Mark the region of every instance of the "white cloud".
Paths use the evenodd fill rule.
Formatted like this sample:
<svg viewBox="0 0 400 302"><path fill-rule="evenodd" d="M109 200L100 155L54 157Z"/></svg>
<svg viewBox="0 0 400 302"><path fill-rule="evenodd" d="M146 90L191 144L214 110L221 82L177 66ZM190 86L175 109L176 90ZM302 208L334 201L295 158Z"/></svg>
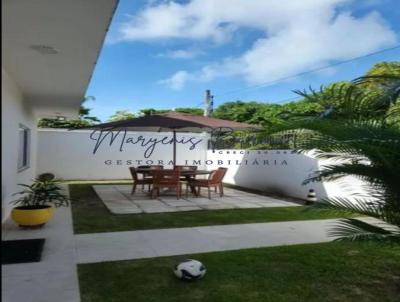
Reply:
<svg viewBox="0 0 400 302"><path fill-rule="evenodd" d="M191 79L191 75L187 72L182 70L177 72L169 78L162 80L161 80L157 83L162 84L169 86L171 89L176 90L181 90L189 79Z"/></svg>
<svg viewBox="0 0 400 302"><path fill-rule="evenodd" d="M162 82L180 90L188 80L207 81L226 76L241 76L250 84L259 84L317 67L336 60L344 60L396 44L397 37L379 14L373 11L366 15L356 18L345 8L353 0L299 0L285 1L267 0L259 1L237 0L193 0L185 4L179 4L171 1L150 5L133 17L120 28L118 39L124 41L157 41L166 39L210 40L216 43L229 43L231 37L239 28L250 28L260 31L262 37L254 41L252 45L239 56L227 58L204 67L200 70L191 73L181 70Z"/></svg>
<svg viewBox="0 0 400 302"><path fill-rule="evenodd" d="M168 51L157 55L158 57L176 59L192 59L202 54L203 54L203 52L198 50L176 50L172 51Z"/></svg>
<svg viewBox="0 0 400 302"><path fill-rule="evenodd" d="M124 23L119 30L119 35L116 40L124 41L151 40L169 39L173 38L202 39L212 38L215 41L222 42L226 40L235 29L234 24L221 24L211 15L207 16L211 7L208 6L214 1L204 1L205 7L200 3L201 1L196 0L186 4L179 4L172 1L151 4L138 14L130 18L128 22Z"/></svg>

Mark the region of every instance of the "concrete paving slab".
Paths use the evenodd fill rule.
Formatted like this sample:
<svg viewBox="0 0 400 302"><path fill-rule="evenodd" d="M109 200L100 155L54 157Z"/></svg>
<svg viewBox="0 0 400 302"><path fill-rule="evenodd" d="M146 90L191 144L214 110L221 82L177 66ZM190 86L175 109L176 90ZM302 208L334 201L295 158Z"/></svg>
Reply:
<svg viewBox="0 0 400 302"><path fill-rule="evenodd" d="M162 201L167 205L175 207L188 206L193 206L195 205L194 202L192 202L185 200L169 200L159 199Z"/></svg>
<svg viewBox="0 0 400 302"><path fill-rule="evenodd" d="M173 212L177 212L177 210L169 207L143 207L142 209L144 213L158 213Z"/></svg>
<svg viewBox="0 0 400 302"><path fill-rule="evenodd" d="M103 202L108 206L106 207L116 207L120 206L127 207L137 207L134 203L128 200L111 200L109 201L107 200Z"/></svg>
<svg viewBox="0 0 400 302"><path fill-rule="evenodd" d="M112 190L114 191L106 191L100 192L96 191L96 192L103 201L112 201L125 200L127 199L123 194L116 190Z"/></svg>
<svg viewBox="0 0 400 302"><path fill-rule="evenodd" d="M189 194L186 197L185 193L180 199L176 198L175 192L166 190L162 192L160 196L156 199L151 199L149 194L138 189L134 195L130 195L131 185L116 185L110 186L102 185L94 187L98 195L111 212L117 214L151 213L187 211L189 209L180 209L181 206L194 207L193 210L200 208L204 210L210 210L240 208L282 207L285 206L298 206L300 205L269 197L246 192L229 188L226 189L226 194L221 198L218 193L212 192L212 198L208 199L207 193L203 190L203 195L196 197ZM132 206L132 210L128 209L130 203Z"/></svg>
<svg viewBox="0 0 400 302"><path fill-rule="evenodd" d="M41 260L40 262L19 264L2 265L2 301L12 302L16 301L39 302L48 302L52 301L63 302L79 302L80 298L77 272L76 269L76 258L75 239L73 233L71 212L70 208L57 208L53 218L44 227L37 229L26 229L22 230L11 221L9 220L2 225L2 240L8 240L46 238Z"/></svg>
<svg viewBox="0 0 400 302"><path fill-rule="evenodd" d="M56 301L75 302L80 301L79 293L76 288L69 286L77 281L68 274L44 274L38 275L25 272L24 276L7 276L7 278L2 278L2 288L4 292L2 294L2 301L9 302L17 301L38 302L52 302ZM43 290L51 287L51 291Z"/></svg>
<svg viewBox="0 0 400 302"><path fill-rule="evenodd" d="M236 197L225 197L221 199L214 199L216 203L223 202L225 202L240 203L247 202L242 199L240 199Z"/></svg>
<svg viewBox="0 0 400 302"><path fill-rule="evenodd" d="M195 204L200 205L204 205L211 204L211 205L219 203L218 202L218 201L214 199L210 199L201 197L196 198L196 197L189 200L193 201Z"/></svg>
<svg viewBox="0 0 400 302"><path fill-rule="evenodd" d="M150 199L150 193L146 191L137 191L133 194L131 194L131 192L120 191L121 193L129 199L134 199L132 200L139 199Z"/></svg>
<svg viewBox="0 0 400 302"><path fill-rule="evenodd" d="M140 207L144 206L148 207L153 206L165 206L162 202L156 199L150 199L146 200L134 200L131 202Z"/></svg>
<svg viewBox="0 0 400 302"><path fill-rule="evenodd" d="M231 250L260 247L306 243L326 242L335 239L327 236L327 228L339 220L335 219L328 219L326 220L296 221L212 226L172 229L166 229L124 232L104 233L98 234L76 235L77 241L77 247L80 263L147 258L151 257L192 254L206 252Z"/></svg>
<svg viewBox="0 0 400 302"><path fill-rule="evenodd" d="M140 231L136 232L128 232L108 233L90 234L76 235L75 237L77 249L77 263L89 263L106 261L121 260L154 257L158 256L154 249L147 243Z"/></svg>
<svg viewBox="0 0 400 302"><path fill-rule="evenodd" d="M146 231L142 231L142 235L146 238L146 242L150 245L152 249L156 252L157 256L167 256L180 254L183 249L190 253L201 251L203 252L212 251L215 244L210 237L206 234L202 234L195 230L191 228L185 228L183 229L165 229L160 232Z"/></svg>

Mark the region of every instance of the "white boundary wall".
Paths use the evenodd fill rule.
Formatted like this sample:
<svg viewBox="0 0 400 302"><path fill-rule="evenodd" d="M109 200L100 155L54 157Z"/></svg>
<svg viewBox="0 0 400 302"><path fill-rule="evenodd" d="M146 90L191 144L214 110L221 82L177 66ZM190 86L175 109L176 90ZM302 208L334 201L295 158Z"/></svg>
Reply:
<svg viewBox="0 0 400 302"><path fill-rule="evenodd" d="M318 198L345 196L348 197L355 193L363 193L362 182L352 177L347 177L337 182L322 183L318 182L314 182L303 185L303 181L313 175L315 171L320 170L324 165L333 164L326 160L318 160L313 157L313 152L303 153L298 153L291 150L217 150L213 151L209 150L207 153L207 160L206 164L208 169L215 169L220 166L227 167L228 171L224 181L227 183L268 192L305 199L310 188L316 191Z"/></svg>
<svg viewBox="0 0 400 302"><path fill-rule="evenodd" d="M110 147L111 133L104 139L94 155L93 152L99 132L97 132L90 138L92 131L82 130L70 131L66 130L40 129L39 133L38 158L38 173L51 172L61 179L93 180L122 179L130 178L128 167L141 165L154 164L171 165L173 146L167 142L172 139L172 133L165 132L159 133L135 132L128 132L124 138L124 133L114 133L114 140ZM177 133L177 140L185 140L186 144L177 144L177 164L192 164L194 160L203 168L202 163L206 160L207 135L197 133L193 134L187 133ZM145 157L146 150L148 155L155 140L159 141L166 137L163 142L156 143L153 153L149 157ZM193 151L189 149L193 146L192 142L196 144ZM120 151L122 141L126 141L122 146Z"/></svg>
<svg viewBox="0 0 400 302"><path fill-rule="evenodd" d="M129 132L125 137L121 133L116 136L110 147L111 136L106 137L95 154L93 152L98 136L98 132L90 139L91 131L74 131L47 129L42 129L37 132L39 136L37 173L51 172L61 179L99 180L126 179L130 178L128 167L149 164L162 164L171 166L172 145L167 142L172 139L172 134L167 132L161 133ZM303 180L309 177L324 164L330 163L314 159L311 152L306 154L300 154L287 150L214 150L207 150L207 135L203 134L177 133L177 139L186 141L191 140L196 143L194 150L190 150L191 142L183 145L178 143L177 154L177 164L197 165L201 169L215 169L219 167L228 167L228 172L224 180L226 183L304 199L311 188L315 190L320 198L346 195L348 197L351 193L362 192L359 181L353 178L349 178L339 183L310 183L306 185L302 185ZM157 143L152 154L147 159L144 154L152 144L149 139L160 141L166 137L165 144L161 142ZM122 147L122 152L120 149L122 140L126 142ZM345 186L351 183L351 191ZM140 137L144 139L133 145ZM140 142L146 145L141 147Z"/></svg>

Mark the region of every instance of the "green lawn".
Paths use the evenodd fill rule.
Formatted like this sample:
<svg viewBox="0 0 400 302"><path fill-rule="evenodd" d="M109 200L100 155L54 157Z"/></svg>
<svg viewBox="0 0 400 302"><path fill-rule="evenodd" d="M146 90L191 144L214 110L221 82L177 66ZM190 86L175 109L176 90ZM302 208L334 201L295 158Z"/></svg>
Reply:
<svg viewBox="0 0 400 302"><path fill-rule="evenodd" d="M90 184L69 184L71 198L73 199L72 206L74 229L75 233L92 233L134 230L164 228L171 228L214 225L246 223L269 222L299 220L324 219L342 217L338 213L330 212L305 211L306 207L291 207L269 208L245 209L223 210L201 211L170 213L148 214L135 214L117 215L110 213L95 193Z"/></svg>
<svg viewBox="0 0 400 302"><path fill-rule="evenodd" d="M160 302L185 301L195 302L199 301L212 302L291 302L351 301L364 302L400 301L400 247L371 243L353 243L335 242L330 243L287 246L202 254L187 256L154 258L150 259L99 263L78 265L82 302ZM200 260L206 265L207 273L204 279L194 282L187 282L176 279L172 272L173 265L178 261L189 257Z"/></svg>

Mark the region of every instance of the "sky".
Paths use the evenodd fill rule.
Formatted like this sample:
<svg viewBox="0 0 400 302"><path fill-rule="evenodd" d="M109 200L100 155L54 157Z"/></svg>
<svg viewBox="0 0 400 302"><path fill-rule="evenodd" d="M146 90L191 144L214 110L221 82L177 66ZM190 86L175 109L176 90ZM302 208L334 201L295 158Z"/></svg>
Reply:
<svg viewBox="0 0 400 302"><path fill-rule="evenodd" d="M136 112L144 108L156 108L201 107L206 89L210 89L216 106L228 101L242 100L275 103L283 103L296 100L296 95L293 90L319 87L337 81L354 79L362 75L378 61L400 61L400 48L383 51L400 45L400 4L398 0L203 0L170 1L143 0L120 0L95 68L86 95L95 97L94 101L87 101L84 105L92 109L91 114L105 121L117 110ZM347 63L340 63L357 57L363 57Z"/></svg>

